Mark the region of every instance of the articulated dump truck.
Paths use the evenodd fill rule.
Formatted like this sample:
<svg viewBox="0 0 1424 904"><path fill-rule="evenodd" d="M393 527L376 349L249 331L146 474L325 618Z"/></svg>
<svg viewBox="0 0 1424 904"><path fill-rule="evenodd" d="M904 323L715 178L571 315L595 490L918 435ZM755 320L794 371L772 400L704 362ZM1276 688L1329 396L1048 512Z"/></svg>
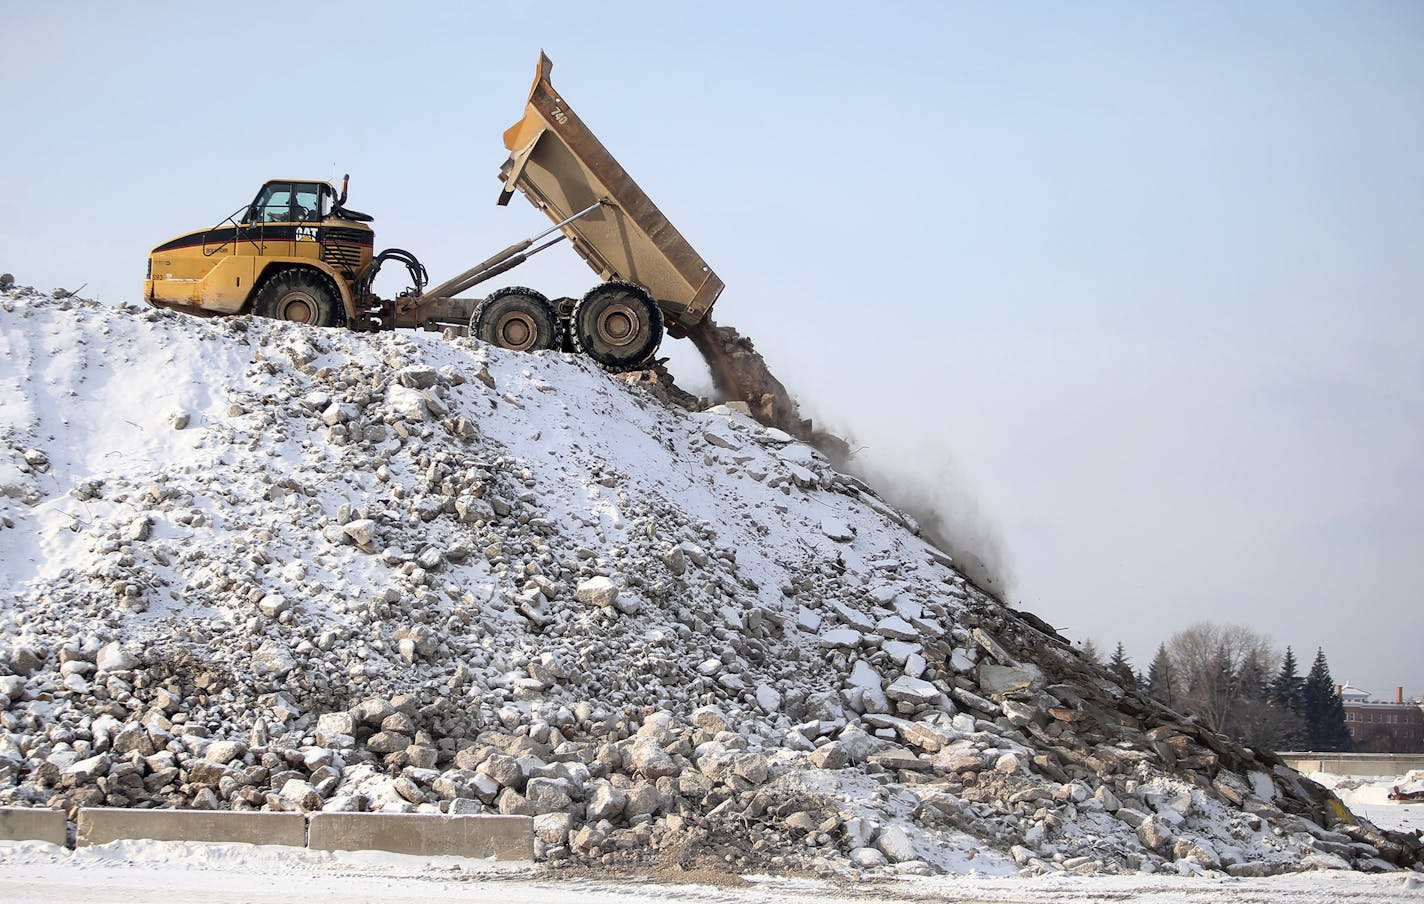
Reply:
<svg viewBox="0 0 1424 904"><path fill-rule="evenodd" d="M543 53L522 119L503 134L510 156L500 170L502 206L518 190L554 222L547 231L515 244L444 283L427 288L426 270L414 255L395 247L375 254L371 217L347 207L347 179L339 190L326 181L283 179L266 182L253 201L214 227L181 235L152 249L143 296L151 304L201 315L250 314L317 325L369 330L397 328L458 329L505 348L580 350L611 370L634 369L651 361L665 331L678 338L703 324L724 285L554 89L549 79L552 62ZM578 298L551 298L526 287L504 287L479 299L460 296L566 239L603 281ZM413 285L394 299L379 299L371 289L383 265L394 262L405 266Z"/></svg>

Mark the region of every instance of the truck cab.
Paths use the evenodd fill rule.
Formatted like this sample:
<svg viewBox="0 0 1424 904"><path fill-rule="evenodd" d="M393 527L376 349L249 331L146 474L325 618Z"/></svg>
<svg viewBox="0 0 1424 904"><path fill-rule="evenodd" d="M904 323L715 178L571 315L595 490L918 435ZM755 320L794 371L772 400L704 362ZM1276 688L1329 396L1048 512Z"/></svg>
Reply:
<svg viewBox="0 0 1424 904"><path fill-rule="evenodd" d="M343 197L329 181L277 179L265 182L250 203L211 228L186 233L162 243L150 252L143 296L150 304L198 314L255 313L323 325L350 323L357 315L353 290L358 274L371 261L374 238L368 216L343 208Z"/></svg>

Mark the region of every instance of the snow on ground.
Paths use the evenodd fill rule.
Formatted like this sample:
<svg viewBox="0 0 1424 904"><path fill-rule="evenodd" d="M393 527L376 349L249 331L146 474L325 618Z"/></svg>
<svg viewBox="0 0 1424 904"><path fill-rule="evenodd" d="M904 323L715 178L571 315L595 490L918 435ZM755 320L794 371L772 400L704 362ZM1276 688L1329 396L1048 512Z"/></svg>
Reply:
<svg viewBox="0 0 1424 904"><path fill-rule="evenodd" d="M1356 816L1368 819L1380 828L1404 832L1417 832L1424 829L1424 801L1401 803L1390 801L1387 797L1393 788L1398 787L1406 791L1424 790L1424 770L1416 770L1404 775L1376 777L1351 776L1320 772L1311 774L1309 778L1334 791Z"/></svg>
<svg viewBox="0 0 1424 904"><path fill-rule="evenodd" d="M580 877L549 877L528 866L502 866L456 858L435 859L364 853L329 854L272 847L127 841L69 852L44 843L0 844L0 900L10 904L51 904L82 901L109 904L188 904L197 898L208 904L289 904L293 901L339 901L343 904L427 904L432 901L502 904L576 904L684 901L702 904L841 904L864 901L917 903L954 901L969 904L1036 904L1068 902L1136 902L1142 904L1401 904L1424 900L1424 879L1416 874L1309 874L1253 879L1128 876L1001 878L972 875L845 881L765 876L678 877L666 873L643 880L619 882Z"/></svg>

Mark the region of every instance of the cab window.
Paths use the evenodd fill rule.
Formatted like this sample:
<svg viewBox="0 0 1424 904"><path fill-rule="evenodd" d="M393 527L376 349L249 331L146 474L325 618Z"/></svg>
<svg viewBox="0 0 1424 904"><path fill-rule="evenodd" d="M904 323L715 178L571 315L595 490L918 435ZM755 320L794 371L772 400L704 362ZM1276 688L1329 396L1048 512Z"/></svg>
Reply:
<svg viewBox="0 0 1424 904"><path fill-rule="evenodd" d="M324 212L324 186L319 183L270 182L264 185L249 211L246 220L250 223L302 222L319 219Z"/></svg>

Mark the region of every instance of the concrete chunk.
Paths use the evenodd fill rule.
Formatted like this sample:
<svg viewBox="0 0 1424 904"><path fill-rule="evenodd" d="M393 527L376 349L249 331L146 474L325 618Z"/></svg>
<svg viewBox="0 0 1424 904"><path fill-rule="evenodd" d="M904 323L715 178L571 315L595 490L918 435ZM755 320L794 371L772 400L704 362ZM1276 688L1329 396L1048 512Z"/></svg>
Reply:
<svg viewBox="0 0 1424 904"><path fill-rule="evenodd" d="M992 696L1009 693L1030 688L1034 679L1033 673L1021 668L1000 666L989 663L981 663L979 670L979 681L981 691Z"/></svg>
<svg viewBox="0 0 1424 904"><path fill-rule="evenodd" d="M321 813L310 814L308 848L315 850L376 850L427 856L459 856L500 860L533 860L533 820L526 816L451 815L384 813Z"/></svg>
<svg viewBox="0 0 1424 904"><path fill-rule="evenodd" d="M0 808L0 840L13 841L25 841L34 840L43 841L62 846L66 844L67 822L64 811L56 809L26 808Z"/></svg>
<svg viewBox="0 0 1424 904"><path fill-rule="evenodd" d="M306 839L305 818L298 813L179 810L146 810L115 808L80 808L76 821L78 846L97 845L125 839L138 839L267 845L304 846Z"/></svg>
<svg viewBox="0 0 1424 904"><path fill-rule="evenodd" d="M614 605L618 598L619 593L617 585L606 576L596 576L578 584L575 593L575 597L579 602L592 606L606 607Z"/></svg>

